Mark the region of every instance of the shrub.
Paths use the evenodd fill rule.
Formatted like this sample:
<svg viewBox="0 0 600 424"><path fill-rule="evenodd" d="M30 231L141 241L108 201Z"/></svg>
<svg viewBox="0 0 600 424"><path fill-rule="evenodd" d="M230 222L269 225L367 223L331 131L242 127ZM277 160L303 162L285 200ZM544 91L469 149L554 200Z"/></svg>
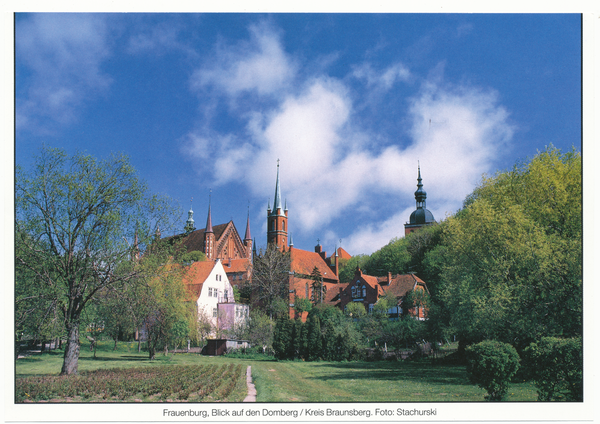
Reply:
<svg viewBox="0 0 600 424"><path fill-rule="evenodd" d="M583 401L583 349L581 337L566 339L551 337L544 337L538 342L531 343L524 351L524 362L538 391L538 401Z"/></svg>
<svg viewBox="0 0 600 424"><path fill-rule="evenodd" d="M485 398L489 401L500 401L504 399L507 393L510 380L516 373L519 368L520 359L516 350L513 346L498 341L488 340L470 346L466 349L467 361L467 372L471 382L486 390L488 394Z"/></svg>

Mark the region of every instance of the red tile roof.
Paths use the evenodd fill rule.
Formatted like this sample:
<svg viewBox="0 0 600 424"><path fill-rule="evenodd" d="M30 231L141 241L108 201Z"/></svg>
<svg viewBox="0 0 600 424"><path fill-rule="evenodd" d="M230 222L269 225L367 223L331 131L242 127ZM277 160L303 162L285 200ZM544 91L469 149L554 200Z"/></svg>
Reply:
<svg viewBox="0 0 600 424"><path fill-rule="evenodd" d="M290 246L290 257L291 263L290 267L292 272L305 275L310 275L316 266L322 275L324 280L328 280L329 282L338 283L339 281L333 270L329 267L323 258L318 253L299 249Z"/></svg>
<svg viewBox="0 0 600 424"><path fill-rule="evenodd" d="M215 262L211 261L198 261L190 265L184 274L183 281L190 296L190 300L197 301L201 292L203 284L206 280L215 266Z"/></svg>
<svg viewBox="0 0 600 424"><path fill-rule="evenodd" d="M337 250L338 258L341 259L351 259L352 257L348 252L343 249L344 248L339 247Z"/></svg>
<svg viewBox="0 0 600 424"><path fill-rule="evenodd" d="M422 286L426 289L426 283L414 274L402 274L392 276L390 280L388 286L387 277L383 282L380 278L380 284L384 284L385 292L393 295L397 298L403 297L409 292L414 289L417 284Z"/></svg>

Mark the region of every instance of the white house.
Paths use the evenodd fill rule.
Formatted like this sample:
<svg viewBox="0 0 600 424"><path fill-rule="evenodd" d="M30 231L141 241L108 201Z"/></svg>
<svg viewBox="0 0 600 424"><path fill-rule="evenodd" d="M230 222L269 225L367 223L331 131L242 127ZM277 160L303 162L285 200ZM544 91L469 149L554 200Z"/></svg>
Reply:
<svg viewBox="0 0 600 424"><path fill-rule="evenodd" d="M197 307L199 317L204 317L212 323L216 335L217 331L231 329L234 325L243 323L247 320L249 313L249 305L235 304L233 288L227 276L226 271L220 259L214 261L210 260L194 262L190 266L184 277L184 283Z"/></svg>

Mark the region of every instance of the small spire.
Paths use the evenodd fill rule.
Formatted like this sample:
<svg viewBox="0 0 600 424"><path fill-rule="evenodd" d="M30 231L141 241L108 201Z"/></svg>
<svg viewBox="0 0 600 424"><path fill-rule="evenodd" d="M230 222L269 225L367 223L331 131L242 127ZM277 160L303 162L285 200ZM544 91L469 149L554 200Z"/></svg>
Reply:
<svg viewBox="0 0 600 424"><path fill-rule="evenodd" d="M193 215L193 207L192 209L193 196L190 201L190 209L188 212L188 218L184 227L184 231L185 230L187 234L195 230Z"/></svg>
<svg viewBox="0 0 600 424"><path fill-rule="evenodd" d="M209 195L209 205L207 221L205 232L208 233L212 233L213 231L212 225L211 208L211 199L212 191L210 188Z"/></svg>
<svg viewBox="0 0 600 424"><path fill-rule="evenodd" d="M292 233L290 233L289 242L289 246L292 247L293 247L293 237Z"/></svg>
<svg viewBox="0 0 600 424"><path fill-rule="evenodd" d="M247 224L244 240L251 240L250 228L249 213L249 204L248 207Z"/></svg>
<svg viewBox="0 0 600 424"><path fill-rule="evenodd" d="M417 209L425 208L426 203L425 203L427 195L425 190L423 190L423 186L422 181L420 170L420 164L418 161L418 176L417 180L418 182L417 187L419 188L415 191L415 195L416 205Z"/></svg>

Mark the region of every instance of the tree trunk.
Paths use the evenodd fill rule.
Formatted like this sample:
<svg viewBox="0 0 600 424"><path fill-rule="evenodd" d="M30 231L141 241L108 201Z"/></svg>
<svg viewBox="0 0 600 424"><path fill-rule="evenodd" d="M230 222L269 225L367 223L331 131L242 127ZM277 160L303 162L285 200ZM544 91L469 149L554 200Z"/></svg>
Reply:
<svg viewBox="0 0 600 424"><path fill-rule="evenodd" d="M79 327L77 323L73 323L69 329L68 327L68 334L67 343L65 349L63 364L61 372L61 375L65 375L76 374L78 370L78 361L80 349L79 340Z"/></svg>

